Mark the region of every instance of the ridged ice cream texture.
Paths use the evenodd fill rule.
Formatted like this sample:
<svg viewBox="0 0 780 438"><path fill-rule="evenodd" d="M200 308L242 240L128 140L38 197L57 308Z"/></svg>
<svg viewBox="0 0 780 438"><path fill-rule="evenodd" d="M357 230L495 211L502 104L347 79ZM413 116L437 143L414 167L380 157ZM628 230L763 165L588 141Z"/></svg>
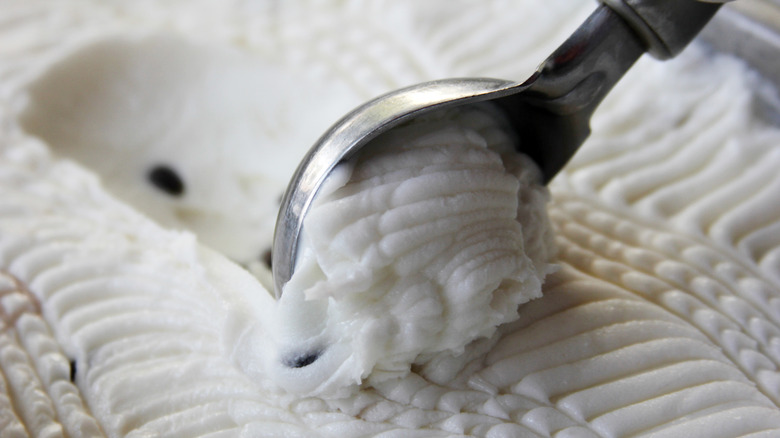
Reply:
<svg viewBox="0 0 780 438"><path fill-rule="evenodd" d="M491 336L499 325L516 320L518 305L541 296L541 288L555 250L550 223L546 213L548 195L535 164L515 150L516 142L497 108L486 106L435 112L396 128L372 141L358 157L342 164L330 175L305 219L298 265L280 300L275 325L282 350L283 375L289 373L289 363L316 362L273 380L290 383L286 387L304 393L331 393L369 377L372 382L407 375L411 365L438 353L460 354L470 341ZM327 377L307 380L309 373L324 373Z"/></svg>
<svg viewBox="0 0 780 438"><path fill-rule="evenodd" d="M556 229L560 269L546 280L543 297L519 307L515 322L501 325L493 336L468 344L462 353L424 354L405 376L394 368L344 398L296 397L261 378L278 358L304 364L319 345L273 359L262 353L275 350L258 322L283 318L265 289L267 270L254 260L270 241L271 210L298 156L281 154L268 143L247 141L257 135L309 145L335 117L377 93L445 75L523 78L593 7L562 1L526 2L512 12L497 3L443 8L438 2L318 3L189 4L178 5L21 2L7 6L1 21L2 80L0 186L0 291L2 304L0 425L8 435L307 436L630 436L773 436L779 427L778 350L780 277L778 131L753 112L760 82L741 62L694 47L669 64L642 60L596 114L591 140L551 186L549 213ZM171 199L148 184L145 171L162 163L182 174L187 196ZM111 96L116 75L145 69L162 82ZM36 93L36 78L66 78L74 60L91 62L91 75L77 74L56 92ZM219 233L202 232L205 223L265 231L218 249ZM297 94L235 86L256 75L276 78ZM209 121L178 110L182 97L215 110ZM334 284L312 289L302 277L300 290L327 297L342 291ZM147 106L176 115L179 129L167 129ZM332 244L316 237L334 231L325 220L309 234L313 245ZM57 107L57 100L81 90L85 105ZM269 179L209 180L214 175L265 174ZM200 239L249 268L256 278L200 243ZM276 380L300 381L290 368L277 368ZM239 187L261 200L250 208L241 203ZM523 41L501 38L526 28ZM234 131L217 122L222 116L233 118ZM319 105L299 103L310 91ZM383 262L368 247L366 262ZM204 155L184 155L186 147L197 147ZM324 354L309 365L329 365ZM168 77L158 60L170 60ZM301 127L290 115L311 121ZM252 120L275 120L261 128ZM263 160L244 160L251 151Z"/></svg>

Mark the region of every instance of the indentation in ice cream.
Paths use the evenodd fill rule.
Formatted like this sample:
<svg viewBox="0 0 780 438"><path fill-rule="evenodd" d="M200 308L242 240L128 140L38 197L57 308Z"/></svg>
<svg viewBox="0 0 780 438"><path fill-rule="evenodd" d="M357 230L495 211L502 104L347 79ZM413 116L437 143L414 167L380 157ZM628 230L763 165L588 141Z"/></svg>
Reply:
<svg viewBox="0 0 780 438"><path fill-rule="evenodd" d="M24 130L46 141L57 155L75 160L100 174L111 192L165 226L188 229L198 234L200 240L256 272L261 272L262 252L270 246L278 199L304 150L342 113L359 100L351 90L334 81L328 88L315 86L305 74L292 74L277 63L262 61L238 50L164 34L107 37L84 45L63 56L29 85L27 102L19 120Z"/></svg>

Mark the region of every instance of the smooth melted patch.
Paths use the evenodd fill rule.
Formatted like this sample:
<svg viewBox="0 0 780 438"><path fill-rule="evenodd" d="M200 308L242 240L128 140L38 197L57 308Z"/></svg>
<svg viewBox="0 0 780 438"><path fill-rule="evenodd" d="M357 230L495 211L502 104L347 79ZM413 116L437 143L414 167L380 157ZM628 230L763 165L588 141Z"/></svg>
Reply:
<svg viewBox="0 0 780 438"><path fill-rule="evenodd" d="M251 270L268 270L259 256L270 244L278 207L277 198L303 153L338 116L361 100L339 83L324 87L309 77L301 76L279 65L232 48L211 46L167 35L113 37L91 43L63 57L29 85L26 105L20 114L20 123L25 131L45 141L56 154L75 160L100 175L103 183L112 193L166 227L186 229L196 233L200 240Z"/></svg>

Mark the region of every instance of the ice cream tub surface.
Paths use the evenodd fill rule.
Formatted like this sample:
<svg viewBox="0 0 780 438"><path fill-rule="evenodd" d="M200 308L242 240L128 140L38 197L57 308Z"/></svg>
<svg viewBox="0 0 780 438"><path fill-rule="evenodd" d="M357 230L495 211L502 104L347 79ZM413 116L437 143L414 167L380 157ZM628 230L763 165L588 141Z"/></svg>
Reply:
<svg viewBox="0 0 780 438"><path fill-rule="evenodd" d="M597 2L582 0L276 1L103 2L91 0L6 0L0 10L0 436L143 437L341 437L772 437L780 432L780 1L738 0L725 5L694 44L669 62L642 57L593 115L591 138L549 186L539 186L533 163L514 153L512 135L490 106L440 114L403 126L378 139L374 148L337 168L312 211L298 270L282 300L273 298L269 251L280 194L305 150L339 117L368 99L404 86L445 77L495 77L522 81L590 14Z"/></svg>

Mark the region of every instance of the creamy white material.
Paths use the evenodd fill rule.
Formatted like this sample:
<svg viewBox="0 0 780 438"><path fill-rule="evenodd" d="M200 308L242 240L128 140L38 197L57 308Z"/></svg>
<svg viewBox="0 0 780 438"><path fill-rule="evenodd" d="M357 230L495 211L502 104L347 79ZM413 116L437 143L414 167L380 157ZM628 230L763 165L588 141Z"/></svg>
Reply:
<svg viewBox="0 0 780 438"><path fill-rule="evenodd" d="M205 243L254 271L270 245L278 201L301 155L301 145L312 144L337 115L348 110L355 94L344 86L312 87L307 75L292 75L279 65L253 58L228 46L214 46L164 34L132 34L105 38L79 47L33 82L19 120L24 129L56 146L55 153L74 159L102 175L106 188L126 202L138 206L153 219L167 227L191 229ZM160 189L149 180L152 171L167 168L180 179L180 194ZM315 100L317 105L303 104ZM308 121L299 125L298 118Z"/></svg>
<svg viewBox="0 0 780 438"><path fill-rule="evenodd" d="M523 79L594 5L561 0L480 3L397 0L382 2L121 2L18 0L4 3L0 16L0 340L0 432L10 436L335 436L340 437L533 436L776 436L780 430L780 293L779 128L767 125L751 109L758 82L740 62L693 48L667 64L642 59L596 113L591 140L551 186L549 214L555 225L561 270L546 278L543 296L521 306L514 322L501 325L493 336L472 341L459 356L445 351L418 359L407 375L369 381L345 398L295 397L262 378L277 372L294 382L296 368L284 368L282 358L305 361L308 350L283 350L272 335L276 319L284 317L259 281L227 259L202 246L192 232L166 229L138 212L153 204L143 201L132 206L109 195L110 165L123 162L142 171L122 183L147 189L146 161L155 151L187 150L142 122L146 112L127 113L125 102L96 92L90 81L121 89L111 76L73 75L65 87L38 94L23 121L18 116L32 90L65 77L56 70L86 56L94 70L110 69L95 47L121 51L149 69L151 78L173 78L148 60L163 53L193 68L219 59L219 65L267 66L310 78L297 86L314 89L345 88L333 105L352 106L380 92L434 77L479 75ZM246 156L245 134L229 131L239 125L212 119L169 119L172 133L180 128L209 160L212 143L198 140L224 129L225 155L235 146L237 159L221 167L224 176ZM251 92L232 101L222 100L221 77L234 69L214 67L214 82L195 80L180 68L181 89L235 117L247 108L273 110ZM73 140L85 153L68 155L63 144L43 134L63 117L75 123ZM193 154L171 153L165 160L180 169L220 167ZM47 99L72 97L77 89L92 106L69 105L63 114L49 114ZM128 145L105 128L148 139L141 153L116 155ZM156 85L146 97L151 114L166 106L168 86ZM330 364L325 355L297 371L326 380ZM92 169L65 159L103 155L107 160ZM289 104L300 110L325 102L301 100L307 93L291 94ZM308 145L278 152L278 162L294 162ZM184 199L161 198L160 212L173 211ZM186 202L214 197L193 187ZM116 138L121 147L113 150L100 141ZM70 382L69 361L75 363L75 382ZM244 122L260 135L268 129ZM166 48L146 42L175 41Z"/></svg>
<svg viewBox="0 0 780 438"><path fill-rule="evenodd" d="M474 339L491 336L498 325L517 319L517 305L538 297L554 251L551 227L545 211L548 196L535 163L515 151L515 143L496 108L484 106L437 112L391 130L372 141L359 156L342 165L328 178L305 221L298 266L280 299L275 334L283 363L301 370L288 377L286 370L273 379L291 391L331 394L370 376L372 382L407 375L411 364L441 352L458 355Z"/></svg>

